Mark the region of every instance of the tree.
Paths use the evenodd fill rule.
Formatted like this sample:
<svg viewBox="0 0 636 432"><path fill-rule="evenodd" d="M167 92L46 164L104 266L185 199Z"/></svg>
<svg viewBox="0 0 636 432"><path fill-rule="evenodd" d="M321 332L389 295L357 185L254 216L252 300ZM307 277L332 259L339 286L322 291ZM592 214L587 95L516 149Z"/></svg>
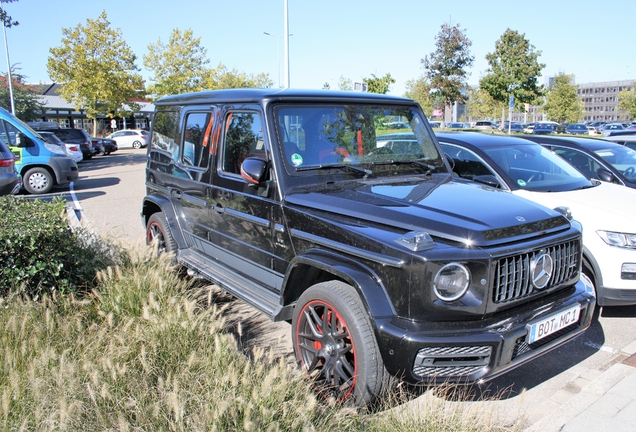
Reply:
<svg viewBox="0 0 636 432"><path fill-rule="evenodd" d="M538 77L545 66L537 61L542 51L535 51L535 47L529 43L524 34L520 34L508 28L496 43L494 52L485 55L490 67L480 81L480 87L489 93L492 98L504 107L508 105L509 97L514 97L515 106L521 108L527 103L533 104L542 94L542 88L537 82ZM505 121L505 107L502 111L502 121Z"/></svg>
<svg viewBox="0 0 636 432"><path fill-rule="evenodd" d="M148 91L157 98L166 95L199 91L204 89L204 78L209 70L206 66L210 61L206 58L207 49L200 45L200 37L194 37L191 28L182 32L176 27L172 32L168 44L163 44L160 39L154 44L148 44L148 54L143 57L144 66L155 74L150 78L154 83L148 86Z"/></svg>
<svg viewBox="0 0 636 432"><path fill-rule="evenodd" d="M273 86L274 82L270 79L268 74L263 73L255 75L240 72L235 68L230 70L220 62L216 69L210 69L206 74L204 82L205 88L213 90L215 89L238 88L269 88Z"/></svg>
<svg viewBox="0 0 636 432"><path fill-rule="evenodd" d="M48 73L53 80L62 84L61 96L75 106L77 110L84 110L88 118L94 119L93 135L97 132L96 118L98 114L105 114L110 117L127 116L132 112L136 112L141 108L131 100L144 95L143 81L135 62L137 57L122 38L121 30L112 30L105 11L95 20L87 19L86 26L79 24L75 29L63 28L62 46L51 48L47 64Z"/></svg>
<svg viewBox="0 0 636 432"><path fill-rule="evenodd" d="M622 111L626 111L628 114L630 119L636 119L636 88L629 88L631 89L621 91L618 95L619 102L618 105L618 109Z"/></svg>
<svg viewBox="0 0 636 432"><path fill-rule="evenodd" d="M12 70L11 74L12 84L13 101L15 105L15 113L17 117L24 121L31 121L36 120L40 117L40 113L44 110L40 100L40 93L32 87L23 83L25 78L21 75L16 73ZM0 75L0 106L11 112L11 104L7 81L9 74Z"/></svg>
<svg viewBox="0 0 636 432"><path fill-rule="evenodd" d="M454 26L447 24L442 24L441 29L436 38L436 50L421 60L425 71L425 75L430 84L432 90L437 93L436 97L446 106L450 107L456 102L462 103L466 101L462 90L467 86L468 73L466 69L472 66L475 57L470 54L471 42L460 28L458 24Z"/></svg>
<svg viewBox="0 0 636 432"><path fill-rule="evenodd" d="M368 88L368 92L372 93L383 94L389 93L388 92L392 83L393 85L396 81L391 76L389 72L382 77L378 77L374 74L371 74L371 78L363 78L363 82L367 84Z"/></svg>
<svg viewBox="0 0 636 432"><path fill-rule="evenodd" d="M584 104L577 94L577 86L572 83L573 79L573 75L567 75L563 73L559 73L555 78L552 86L549 90L546 96L546 101L542 109L547 115L549 119L562 123L564 122L573 123L579 122L583 118L584 112Z"/></svg>
<svg viewBox="0 0 636 432"><path fill-rule="evenodd" d="M11 16L10 17L1 5L0 6L0 19L6 28L10 28L15 25L15 26L19 25L19 21L14 21ZM3 3L10 3L18 0L0 0L0 4Z"/></svg>
<svg viewBox="0 0 636 432"><path fill-rule="evenodd" d="M471 87L469 90L469 97L466 103L466 107L469 117L473 119L490 119L496 117L503 108L504 106L501 102L495 101L488 92L480 88L475 88Z"/></svg>
<svg viewBox="0 0 636 432"><path fill-rule="evenodd" d="M338 85L338 89L344 91L352 91L353 89L353 84L352 80L343 76L339 77Z"/></svg>
<svg viewBox="0 0 636 432"><path fill-rule="evenodd" d="M434 109L435 101L434 97L431 93L431 87L426 78L423 76L417 79L408 80L405 85L406 90L404 96L414 100L419 103L425 113L429 117L431 117Z"/></svg>

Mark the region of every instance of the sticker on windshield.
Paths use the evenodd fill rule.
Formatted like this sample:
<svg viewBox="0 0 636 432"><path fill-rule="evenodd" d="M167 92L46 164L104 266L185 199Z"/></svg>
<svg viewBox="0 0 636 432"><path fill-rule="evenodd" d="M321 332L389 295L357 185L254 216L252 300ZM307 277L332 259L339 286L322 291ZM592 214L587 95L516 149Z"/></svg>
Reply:
<svg viewBox="0 0 636 432"><path fill-rule="evenodd" d="M524 187L525 187L527 183L522 179L518 179L517 182L519 186Z"/></svg>
<svg viewBox="0 0 636 432"><path fill-rule="evenodd" d="M299 166L303 163L303 159L301 155L297 153L295 153L291 155L291 163L295 166Z"/></svg>

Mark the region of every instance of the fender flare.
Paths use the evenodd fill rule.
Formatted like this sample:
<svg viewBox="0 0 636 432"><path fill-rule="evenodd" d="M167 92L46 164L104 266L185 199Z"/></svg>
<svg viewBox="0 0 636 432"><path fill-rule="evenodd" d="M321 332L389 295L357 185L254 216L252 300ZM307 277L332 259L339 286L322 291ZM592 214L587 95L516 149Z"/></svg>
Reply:
<svg viewBox="0 0 636 432"><path fill-rule="evenodd" d="M161 196L155 195L147 195L144 199L142 205L142 210L141 214L142 222L145 232L148 220L154 213L160 212L164 213L173 237L177 245L177 249L185 249L187 246L177 221L178 217L177 213L171 200Z"/></svg>
<svg viewBox="0 0 636 432"><path fill-rule="evenodd" d="M310 249L292 260L289 265L282 284L281 297L283 319L289 319L296 301L304 291L314 284L327 279L318 280L308 279L311 280L303 285L302 281L307 280L307 268L318 270L322 275L329 274L334 279L339 279L354 287L367 311L370 317L374 319L396 316L396 312L385 288L378 277L371 268L349 258L332 252L319 249Z"/></svg>

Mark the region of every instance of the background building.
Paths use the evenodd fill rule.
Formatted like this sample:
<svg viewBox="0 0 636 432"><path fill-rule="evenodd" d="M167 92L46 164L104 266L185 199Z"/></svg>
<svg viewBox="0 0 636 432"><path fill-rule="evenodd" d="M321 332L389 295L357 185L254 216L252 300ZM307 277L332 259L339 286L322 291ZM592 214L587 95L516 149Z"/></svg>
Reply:
<svg viewBox="0 0 636 432"><path fill-rule="evenodd" d="M594 83L579 84L577 92L579 96L584 102L585 112L583 121L606 121L625 120L629 118L628 112L618 110L618 94L622 91L634 88L636 80L625 80L621 81L614 81Z"/></svg>
<svg viewBox="0 0 636 432"><path fill-rule="evenodd" d="M77 111L74 106L61 97L57 92L60 87L60 84L31 84L31 86L37 89L41 89L42 93L40 100L45 108L41 115L40 121L57 122L62 127L80 128L86 130L91 136L93 132L93 119L88 119L84 111ZM126 129L149 129L151 120L154 110L154 104L145 100L135 100L135 102L141 106L141 111L125 118L117 117L112 119L104 114L97 117L97 127L98 135L105 135L115 130ZM111 127L114 124L115 128Z"/></svg>

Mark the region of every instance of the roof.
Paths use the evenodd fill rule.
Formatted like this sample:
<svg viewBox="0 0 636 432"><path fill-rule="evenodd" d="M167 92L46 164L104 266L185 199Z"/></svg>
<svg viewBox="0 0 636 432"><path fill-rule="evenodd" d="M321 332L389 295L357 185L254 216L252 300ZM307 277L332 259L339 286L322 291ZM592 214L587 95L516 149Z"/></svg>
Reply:
<svg viewBox="0 0 636 432"><path fill-rule="evenodd" d="M76 109L74 105L58 95L43 95L38 97L43 106L48 110L66 110L75 111ZM155 108L153 103L149 102L136 102L141 108L139 112L144 113L153 113ZM129 106L124 104L123 107L129 110Z"/></svg>
<svg viewBox="0 0 636 432"><path fill-rule="evenodd" d="M274 89L270 88L262 89L237 89L214 90L167 96L161 98L154 103L158 106L185 103L217 103L221 101L258 102L266 100L285 100L304 101L317 99L328 100L346 100L362 102L377 103L415 103L411 99L365 92L322 90L294 89Z"/></svg>

